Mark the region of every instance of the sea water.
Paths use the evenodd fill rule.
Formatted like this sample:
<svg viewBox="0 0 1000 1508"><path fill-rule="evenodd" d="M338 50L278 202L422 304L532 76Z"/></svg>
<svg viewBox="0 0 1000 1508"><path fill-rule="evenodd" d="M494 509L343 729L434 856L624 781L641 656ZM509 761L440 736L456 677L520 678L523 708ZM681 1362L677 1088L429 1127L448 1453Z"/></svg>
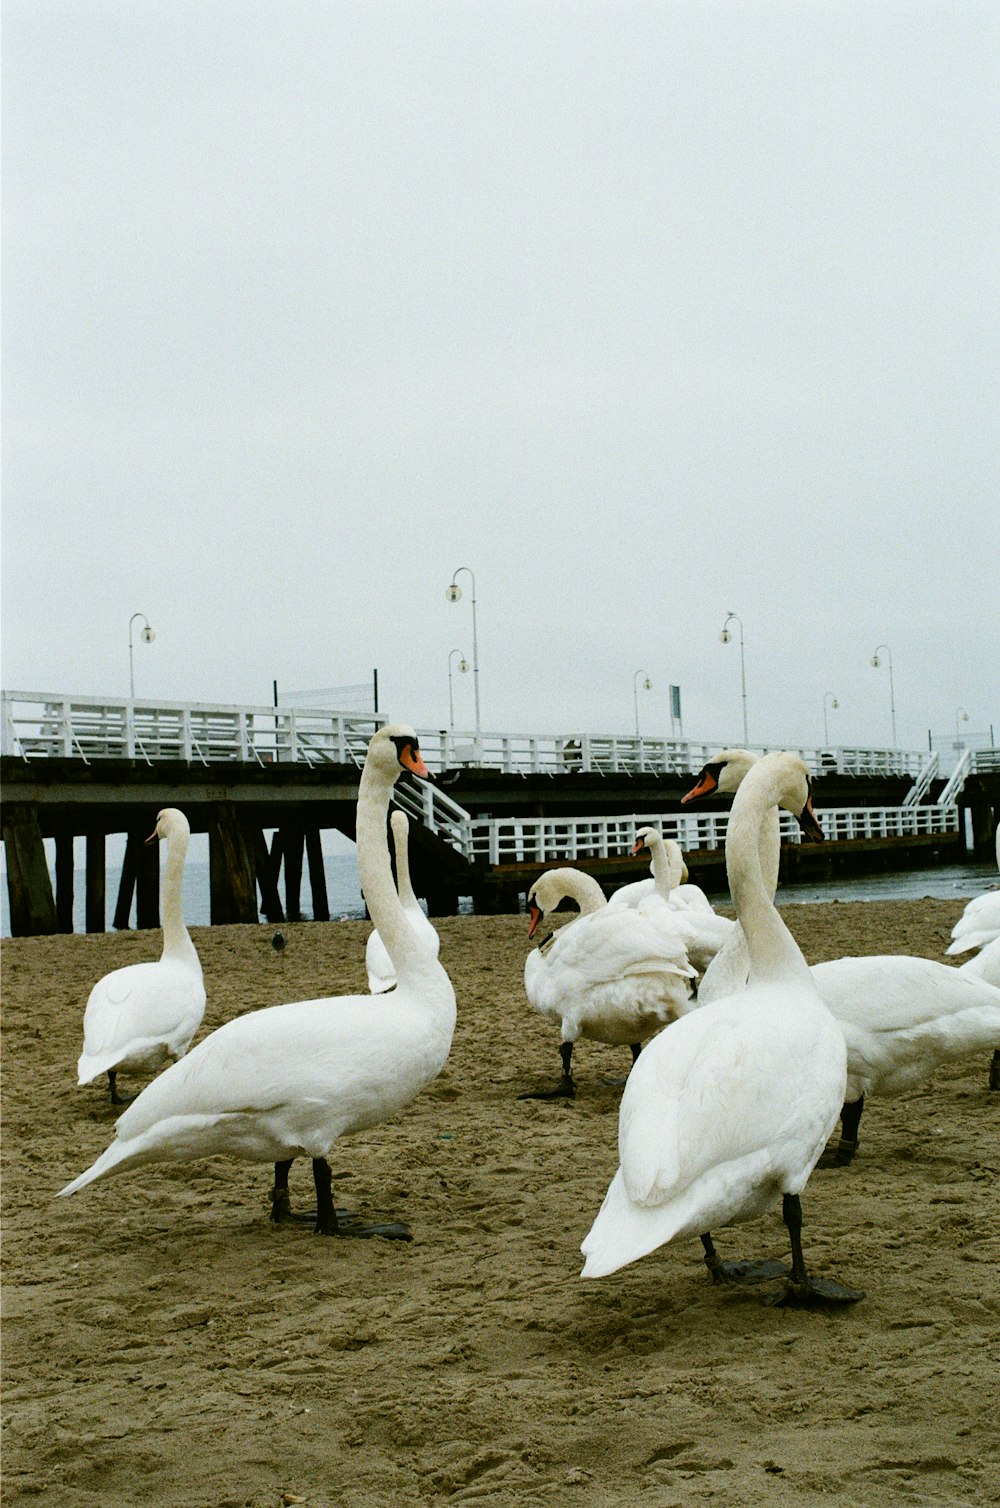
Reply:
<svg viewBox="0 0 1000 1508"><path fill-rule="evenodd" d="M818 904L841 901L910 900L929 898L959 900L988 891L999 879L993 863L953 865L836 879L819 883L799 883L779 886L777 905ZM363 919L366 913L360 887L356 854L324 854L324 863L331 920ZM185 921L196 927L210 924L209 863L189 861L185 867L183 902ZM85 870L74 871L74 931L85 931ZM110 930L122 869L108 865L106 876L106 923ZM9 907L5 879L0 888L0 936L10 936ZM304 869L301 894L303 919L311 919L308 871ZM728 904L727 892L709 892L714 904ZM461 902L460 910L471 911L471 901Z"/></svg>

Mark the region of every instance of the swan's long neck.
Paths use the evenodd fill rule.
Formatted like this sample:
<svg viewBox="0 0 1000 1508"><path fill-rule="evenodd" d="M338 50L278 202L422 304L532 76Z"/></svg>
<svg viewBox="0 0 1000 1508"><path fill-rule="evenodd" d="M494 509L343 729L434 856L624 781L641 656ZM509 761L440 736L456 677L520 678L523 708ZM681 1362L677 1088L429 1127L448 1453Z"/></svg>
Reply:
<svg viewBox="0 0 1000 1508"><path fill-rule="evenodd" d="M601 887L594 877L582 871L567 871L563 884L564 896L577 902L581 916L599 910L608 903Z"/></svg>
<svg viewBox="0 0 1000 1508"><path fill-rule="evenodd" d="M726 849L727 874L735 908L743 930L750 961L750 983L770 980L811 979L805 960L773 903L773 889L769 890L762 862L761 851L766 825L782 794L780 771L769 770L761 777L756 768L741 784L733 805L727 834Z"/></svg>
<svg viewBox="0 0 1000 1508"><path fill-rule="evenodd" d="M161 914L163 937L162 957L194 963L200 970L201 965L183 919L182 898L183 875L190 834L182 829L174 828L167 836L167 855L161 893Z"/></svg>
<svg viewBox="0 0 1000 1508"><path fill-rule="evenodd" d="M673 843L669 846L659 833L647 838L647 845L650 849L652 872L658 894L667 898L680 882L683 871L683 860L679 846Z"/></svg>
<svg viewBox="0 0 1000 1508"><path fill-rule="evenodd" d="M396 864L396 875L398 896L402 905L411 908L417 906L418 902L412 887L408 859L408 823L400 823L392 827Z"/></svg>
<svg viewBox="0 0 1000 1508"><path fill-rule="evenodd" d="M356 814L356 832L360 884L373 922L389 954L400 984L416 978L442 978L450 991L446 975L429 948L419 938L407 919L393 881L386 835L386 815L394 776L388 777L368 760L363 768L360 780Z"/></svg>

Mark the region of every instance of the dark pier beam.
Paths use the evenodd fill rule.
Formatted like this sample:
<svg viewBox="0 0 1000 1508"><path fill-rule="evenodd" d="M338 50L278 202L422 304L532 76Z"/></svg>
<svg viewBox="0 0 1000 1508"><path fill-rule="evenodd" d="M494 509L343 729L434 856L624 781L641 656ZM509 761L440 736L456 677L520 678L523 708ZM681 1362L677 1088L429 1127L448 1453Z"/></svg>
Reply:
<svg viewBox="0 0 1000 1508"><path fill-rule="evenodd" d="M85 925L87 933L103 933L106 928L106 875L105 862L106 846L105 833L90 833L86 837L86 878Z"/></svg>
<svg viewBox="0 0 1000 1508"><path fill-rule="evenodd" d="M74 924L74 838L72 832L61 832L55 836L55 860L56 908L59 931L63 933L72 933Z"/></svg>
<svg viewBox="0 0 1000 1508"><path fill-rule="evenodd" d="M269 852L262 828L255 823L246 828L246 837L251 860L253 864L260 895L260 910L269 923L280 923L286 920L277 882L280 865L280 851Z"/></svg>
<svg viewBox="0 0 1000 1508"><path fill-rule="evenodd" d="M256 878L249 845L233 802L214 804L209 832L210 847L211 924L258 922Z"/></svg>
<svg viewBox="0 0 1000 1508"><path fill-rule="evenodd" d="M135 835L131 835L127 838L113 920L114 930L127 930L130 926L132 899L136 884L137 864Z"/></svg>
<svg viewBox="0 0 1000 1508"><path fill-rule="evenodd" d="M304 834L301 828L284 825L280 832L281 850L284 866L285 909L287 921L301 921L301 887L303 864Z"/></svg>
<svg viewBox="0 0 1000 1508"><path fill-rule="evenodd" d="M159 925L159 862L158 845L147 843L146 838L156 820L154 815L149 824L128 832L113 925L116 930L126 930L130 925L133 893L136 899L136 926L140 929L156 929Z"/></svg>
<svg viewBox="0 0 1000 1508"><path fill-rule="evenodd" d="M159 843L148 844L146 840L155 820L155 816L151 827L134 835L137 848L136 859L136 921L138 929L154 929L160 926L159 899L160 870L159 865ZM130 834L129 843L134 839Z"/></svg>
<svg viewBox="0 0 1000 1508"><path fill-rule="evenodd" d="M973 853L976 858L985 862L994 857L995 850L996 814L991 804L987 800L977 801L971 804Z"/></svg>
<svg viewBox="0 0 1000 1508"><path fill-rule="evenodd" d="M2 835L6 851L7 876L12 936L48 935L56 933L59 929L56 907L37 814L31 809L14 805L5 809L2 825Z"/></svg>
<svg viewBox="0 0 1000 1508"><path fill-rule="evenodd" d="M321 830L312 826L306 833L305 840L313 909L313 920L329 921L330 915L322 847Z"/></svg>

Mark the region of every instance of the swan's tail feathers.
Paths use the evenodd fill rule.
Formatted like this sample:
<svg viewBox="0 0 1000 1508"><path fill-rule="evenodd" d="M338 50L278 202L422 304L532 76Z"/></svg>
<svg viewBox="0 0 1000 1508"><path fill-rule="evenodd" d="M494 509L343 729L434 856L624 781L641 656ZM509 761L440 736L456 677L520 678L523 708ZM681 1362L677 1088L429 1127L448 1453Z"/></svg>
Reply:
<svg viewBox="0 0 1000 1508"><path fill-rule="evenodd" d="M594 1224L580 1247L586 1260L580 1276L587 1278L603 1277L648 1254L674 1237L684 1224L684 1216L673 1203L657 1206L644 1206L634 1203L627 1194L620 1167L611 1184Z"/></svg>
<svg viewBox="0 0 1000 1508"><path fill-rule="evenodd" d="M57 1197L69 1196L90 1183L112 1171L123 1162L130 1160L137 1155L138 1150L134 1143L130 1144L116 1139L97 1159L92 1166L60 1190Z"/></svg>

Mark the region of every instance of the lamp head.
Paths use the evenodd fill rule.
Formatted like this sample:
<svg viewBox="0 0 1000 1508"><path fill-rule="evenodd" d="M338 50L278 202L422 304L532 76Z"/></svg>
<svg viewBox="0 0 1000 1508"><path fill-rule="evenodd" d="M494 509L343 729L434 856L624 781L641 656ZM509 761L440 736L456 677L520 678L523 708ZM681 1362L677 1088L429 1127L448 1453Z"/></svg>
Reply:
<svg viewBox="0 0 1000 1508"><path fill-rule="evenodd" d="M470 668L469 662L463 657L458 663L457 669L458 669L460 673L467 673Z"/></svg>
<svg viewBox="0 0 1000 1508"><path fill-rule="evenodd" d="M724 627L720 632L719 637L721 643L727 644L731 641L732 637L731 631L727 628Z"/></svg>
<svg viewBox="0 0 1000 1508"><path fill-rule="evenodd" d="M147 624L143 629L140 636L142 641L145 643L151 643L155 638L155 632L152 627Z"/></svg>
<svg viewBox="0 0 1000 1508"><path fill-rule="evenodd" d="M462 593L461 588L453 581L446 590L446 598L449 602L454 603L460 600Z"/></svg>
<svg viewBox="0 0 1000 1508"><path fill-rule="evenodd" d="M879 668L881 662L879 656L875 653L871 658L870 664L875 668Z"/></svg>

